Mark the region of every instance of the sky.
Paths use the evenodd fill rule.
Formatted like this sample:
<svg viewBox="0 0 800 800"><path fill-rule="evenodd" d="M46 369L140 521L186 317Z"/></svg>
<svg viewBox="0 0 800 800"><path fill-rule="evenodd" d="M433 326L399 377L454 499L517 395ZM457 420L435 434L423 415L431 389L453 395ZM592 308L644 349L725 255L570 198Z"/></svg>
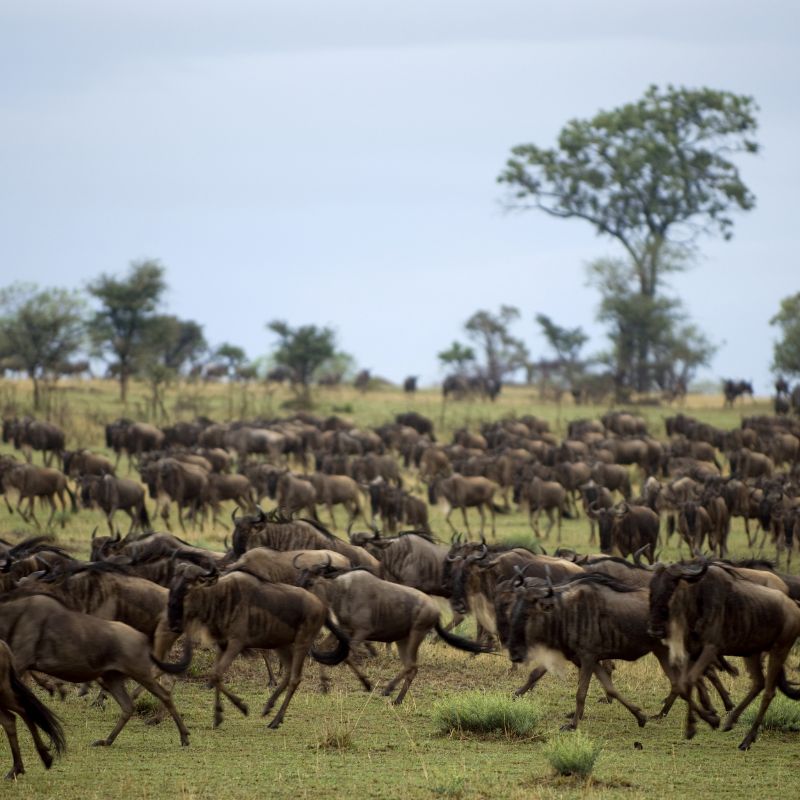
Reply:
<svg viewBox="0 0 800 800"><path fill-rule="evenodd" d="M702 238L697 265L669 282L700 326L720 348L705 378L749 378L761 394L771 390L770 364L776 331L768 324L783 297L800 290L797 208L800 63L800 3L780 0L674 0L670 3L502 0L227 0L136 0L5 0L0 10L0 285L20 280L79 289L103 272L123 275L132 259L157 258L167 267L169 312L202 322L209 343L239 343L253 359L271 350L275 338L264 326L271 319L330 325L359 365L397 382L414 373L426 384L442 378L435 354L463 335L462 324L477 309L512 304L522 311L514 332L527 342L534 359L549 355L533 318L540 311L566 327L581 325L591 336L587 354L606 347L605 331L596 321L598 292L585 284L586 263L620 253L613 241L597 237L586 223L505 210L497 178L513 145L528 142L550 147L564 123L638 99L650 83L716 88L756 97L761 153L739 159L742 177L757 197L756 210L736 216L733 241Z"/></svg>

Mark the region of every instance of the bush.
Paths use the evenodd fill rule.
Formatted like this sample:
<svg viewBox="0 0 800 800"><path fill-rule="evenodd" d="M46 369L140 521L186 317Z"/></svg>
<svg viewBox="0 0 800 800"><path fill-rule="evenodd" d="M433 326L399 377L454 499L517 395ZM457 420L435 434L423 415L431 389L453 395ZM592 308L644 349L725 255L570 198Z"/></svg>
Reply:
<svg viewBox="0 0 800 800"><path fill-rule="evenodd" d="M775 695L764 717L762 728L768 730L791 732L800 732L800 702L791 700L783 695ZM741 718L742 722L751 725L755 721L760 703L760 696L745 710Z"/></svg>
<svg viewBox="0 0 800 800"><path fill-rule="evenodd" d="M499 733L509 736L528 736L533 732L540 719L540 713L537 707L527 702L512 699L505 694L474 691L449 697L437 702L433 708L433 719L440 733L465 733L492 734Z"/></svg>
<svg viewBox="0 0 800 800"><path fill-rule="evenodd" d="M588 777L592 771L602 749L600 745L581 732L573 732L560 735L551 740L545 750L545 756L556 773L566 776L578 776L584 778Z"/></svg>

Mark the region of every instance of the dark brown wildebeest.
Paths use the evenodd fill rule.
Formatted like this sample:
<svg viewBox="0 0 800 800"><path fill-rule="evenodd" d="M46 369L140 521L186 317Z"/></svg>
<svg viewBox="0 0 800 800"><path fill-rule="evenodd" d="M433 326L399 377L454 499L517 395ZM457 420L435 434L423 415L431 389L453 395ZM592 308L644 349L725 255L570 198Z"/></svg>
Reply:
<svg viewBox="0 0 800 800"><path fill-rule="evenodd" d="M481 519L480 534L483 535L485 524L485 509L489 510L492 523L492 535L496 536L496 531L494 494L499 491L498 485L486 478L478 476L466 477L456 473L447 478L437 478L430 483L428 494L430 504L435 505L440 497L444 498L448 507L445 520L455 534L456 530L449 518L455 509L460 508L466 529L470 533L469 523L467 516L467 508L477 507Z"/></svg>
<svg viewBox="0 0 800 800"><path fill-rule="evenodd" d="M15 715L21 718L30 732L37 751L45 767L49 769L53 761L53 757L40 736L39 730L49 738L50 744L58 756L66 750L65 738L59 720L21 681L15 669L12 652L4 641L0 641L0 720L8 739L13 761L11 770L5 775L5 779L13 779L25 772L16 731Z"/></svg>
<svg viewBox="0 0 800 800"><path fill-rule="evenodd" d="M751 678L750 690L740 703L730 712L723 726L724 731L730 730L750 703L763 691L761 703L753 724L738 748L745 751L752 745L777 688L789 698L800 701L800 690L788 683L784 668L785 661L800 632L800 607L783 592L744 580L731 568L701 560L697 564L658 566L651 582L650 596L649 633L668 642L672 662L682 669L679 681L680 695L692 706L692 692L704 670L720 656L742 656ZM691 666L687 654L692 640L700 642L703 650ZM686 733L688 739L695 735L694 721L690 712ZM762 665L763 654L768 654L766 677Z"/></svg>
<svg viewBox="0 0 800 800"><path fill-rule="evenodd" d="M409 494L403 490L389 485L380 478L369 483L369 489L373 526L378 518L390 533L395 533L398 523L402 523L424 532L429 532L428 507L425 502Z"/></svg>
<svg viewBox="0 0 800 800"><path fill-rule="evenodd" d="M331 566L342 569L349 569L352 565L349 559L336 551L315 549L281 551L263 547L256 547L246 552L223 569L222 575L237 571L253 575L261 580L273 583L282 583L294 585L300 571L321 566Z"/></svg>
<svg viewBox="0 0 800 800"><path fill-rule="evenodd" d="M400 704L418 671L417 660L418 649L427 634L433 629L448 645L474 653L487 652L486 647L445 631L440 624L440 610L436 601L421 591L402 585L385 581L362 569L343 571L327 569L303 572L298 582L318 597L332 610L342 628L350 638L352 648L369 641L396 643L403 668L387 685L382 692L384 696L390 696L402 680L404 682L394 701L395 706ZM369 692L372 688L370 682L349 657L346 662Z"/></svg>
<svg viewBox="0 0 800 800"><path fill-rule="evenodd" d="M404 380L403 385L403 389L406 394L413 394L417 391L417 386L418 376L407 376Z"/></svg>
<svg viewBox="0 0 800 800"><path fill-rule="evenodd" d="M186 532L183 514L184 507L190 508L193 517L204 508L208 493L209 472L200 467L171 458L163 458L141 468L141 479L147 484L151 496L157 503L156 516L161 515L169 531L169 501L174 501L178 509L178 516L181 529Z"/></svg>
<svg viewBox="0 0 800 800"><path fill-rule="evenodd" d="M68 477L75 478L85 475L93 475L102 476L107 474L114 475L114 467L109 459L102 455L92 453L86 449L74 451L62 451L62 461L63 471Z"/></svg>
<svg viewBox="0 0 800 800"><path fill-rule="evenodd" d="M301 476L294 475L288 470L272 471L267 481L267 487L270 498L276 500L276 504L281 513L290 518L303 510L313 519L317 518L316 507L317 497L316 490L312 483Z"/></svg>
<svg viewBox="0 0 800 800"><path fill-rule="evenodd" d="M619 694L602 662L606 660L634 661L654 651L668 675L667 652L664 646L647 634L648 593L600 574L583 574L558 587L537 579L528 579L520 586L508 623L508 642L510 658L515 664L525 661L531 648L540 661L555 669L569 660L580 669L574 714L566 728L576 729L583 715L586 695L592 675L596 676L609 696L617 700L632 713L640 727L644 726L647 718L642 711ZM541 667L533 672L524 691L544 674L545 668Z"/></svg>
<svg viewBox="0 0 800 800"><path fill-rule="evenodd" d="M126 419L120 419L107 425L105 429L106 437L106 446L116 453L115 466L118 466L120 457L123 451L127 453L129 467L134 456L141 457L142 453L161 449L164 443L165 435L161 430L154 426L146 423L136 422Z"/></svg>
<svg viewBox="0 0 800 800"><path fill-rule="evenodd" d="M34 504L37 497L50 503L51 513L45 525L48 529L57 511L55 497L59 499L63 513L67 510L65 494L70 498L72 512L77 513L76 499L68 485L66 476L58 470L47 467L41 467L26 463L12 465L3 471L2 484L5 494L12 488L18 492L16 510L26 522L29 516L40 530L40 524L34 513ZM26 498L28 502L27 514L22 511L21 504ZM65 527L65 520L62 516L61 527Z"/></svg>
<svg viewBox="0 0 800 800"><path fill-rule="evenodd" d="M621 507L609 509L593 509L591 513L596 517L599 527L600 550L607 555L617 551L623 558L642 550L653 564L655 557L660 521L658 514L645 506L635 506L623 503Z"/></svg>
<svg viewBox="0 0 800 800"><path fill-rule="evenodd" d="M420 434L428 437L431 441L435 442L434 427L433 421L427 417L415 411L396 414L395 422L400 425L412 428Z"/></svg>
<svg viewBox="0 0 800 800"><path fill-rule="evenodd" d="M108 475L101 477L94 475L87 475L79 480L81 504L87 508L95 506L101 509L106 515L109 532L114 534L113 518L117 510L125 511L131 517L130 533L138 526L142 532L149 530L150 521L145 502L145 495L143 487L135 481Z"/></svg>
<svg viewBox="0 0 800 800"><path fill-rule="evenodd" d="M145 635L122 623L109 621L69 610L55 598L41 595L17 596L13 593L0 600L0 639L7 641L19 673L35 670L65 681L83 683L95 680L118 702L122 713L115 727L106 738L94 742L94 746L110 746L133 714L133 704L124 684L127 678L133 679L157 698L172 716L179 731L181 744L187 747L189 733L174 705L169 692L155 680L153 666L173 675L185 671L188 661L177 664L161 663L152 655Z"/></svg>
<svg viewBox="0 0 800 800"><path fill-rule="evenodd" d="M630 475L626 467L619 464L597 463L592 466L592 478L596 483L610 491L619 491L627 501L631 498L631 493Z"/></svg>
<svg viewBox="0 0 800 800"><path fill-rule="evenodd" d="M275 650L283 666L283 678L269 698L262 713L267 716L282 693L286 692L282 705L267 727L275 729L282 723L287 708L301 680L304 660L309 653L320 663L331 665L341 663L349 654L348 639L327 616L327 609L321 601L303 589L283 584L271 584L240 570L220 577L212 563L208 570L187 571L174 579L169 592L169 625L175 633L187 632L187 652L191 653L192 637L202 634L212 639L218 647L218 654L208 682L215 688L214 728L222 723L221 694L245 715L249 712L247 706L222 683L225 672L238 655L247 649ZM311 648L323 625L335 635L339 643L333 653L321 653Z"/></svg>
<svg viewBox="0 0 800 800"><path fill-rule="evenodd" d="M363 456L353 459L350 465L349 475L356 481L360 483L369 483L377 478L381 478L388 483L392 483L398 487L402 487L402 479L398 464L391 455L381 455L373 453L369 453Z"/></svg>
<svg viewBox="0 0 800 800"><path fill-rule="evenodd" d="M733 407L735 400L739 397L748 394L752 398L754 393L751 382L742 380L734 381L736 380L727 379L723 381L724 406L729 407Z"/></svg>
<svg viewBox="0 0 800 800"><path fill-rule="evenodd" d="M610 490L606 487L597 485L593 480L580 487L582 504L590 526L590 537L589 541L592 545L596 540L596 520L593 514L589 513L594 509L610 509L615 504Z"/></svg>
<svg viewBox="0 0 800 800"><path fill-rule="evenodd" d="M514 501L520 504L527 502L529 510L528 516L531 529L539 536L539 527L538 522L540 513L544 510L547 515L549 524L543 538L548 538L553 525L557 523L558 542L561 542L561 523L562 517L570 518L567 492L561 484L555 481L544 481L538 475L528 480L522 479L515 484L514 491ZM556 519L552 518L555 510Z"/></svg>
<svg viewBox="0 0 800 800"><path fill-rule="evenodd" d="M254 510L256 506L255 492L251 483L245 475L237 474L223 474L212 472L207 475L207 500L212 509L212 523L218 523L221 512L220 503L226 501L234 501L239 508L246 512Z"/></svg>
<svg viewBox="0 0 800 800"><path fill-rule="evenodd" d="M342 505L348 513L348 519L346 529L349 534L355 520L359 514L367 522L364 512L361 491L357 482L348 476L344 475L328 475L321 473L312 473L308 478L316 492L316 504L325 506L331 519L332 526L336 529L336 522L333 509L333 505Z"/></svg>
<svg viewBox="0 0 800 800"><path fill-rule="evenodd" d="M231 555L238 557L254 547L266 547L277 550L331 549L347 557L354 566L362 566L380 575L380 563L362 548L355 546L336 537L319 523L309 520L288 520L273 514L265 514L259 507L257 515L238 517L235 521L235 528L231 540Z"/></svg>
<svg viewBox="0 0 800 800"><path fill-rule="evenodd" d="M65 444L65 436L62 429L51 423L35 420L29 417L21 419L8 419L3 421L3 442L13 442L15 448L23 451L27 462L31 462L33 450L42 451L45 466L49 466L54 456L63 451Z"/></svg>

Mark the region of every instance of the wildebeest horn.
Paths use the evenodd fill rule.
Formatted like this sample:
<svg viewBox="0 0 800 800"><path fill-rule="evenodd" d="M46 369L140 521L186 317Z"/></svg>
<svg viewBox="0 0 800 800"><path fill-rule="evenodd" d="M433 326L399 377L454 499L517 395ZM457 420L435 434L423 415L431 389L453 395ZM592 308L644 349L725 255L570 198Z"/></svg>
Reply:
<svg viewBox="0 0 800 800"><path fill-rule="evenodd" d="M112 543L117 543L121 541L121 535L119 529L117 529L116 532L115 536L110 539L111 544Z"/></svg>
<svg viewBox="0 0 800 800"><path fill-rule="evenodd" d="M551 570L549 564L545 564L545 575L547 584L549 591L549 595L547 596L552 596L554 593L554 589L551 574Z"/></svg>
<svg viewBox="0 0 800 800"><path fill-rule="evenodd" d="M514 568L515 575L512 581L512 587L516 588L523 585L524 581L524 569L519 565L515 565Z"/></svg>
<svg viewBox="0 0 800 800"><path fill-rule="evenodd" d="M91 537L91 541L93 541L95 540L98 529L98 526L95 526L92 532Z"/></svg>
<svg viewBox="0 0 800 800"><path fill-rule="evenodd" d="M256 506L258 513L258 520L259 522L263 522L266 518L266 514L262 508L258 505Z"/></svg>
<svg viewBox="0 0 800 800"><path fill-rule="evenodd" d="M292 564L294 569L300 570L302 568L298 566L297 561L301 556L302 558L303 553L297 553L293 558Z"/></svg>
<svg viewBox="0 0 800 800"><path fill-rule="evenodd" d="M488 554L488 547L484 541L481 545L480 554L473 557L473 560L477 561L485 559Z"/></svg>
<svg viewBox="0 0 800 800"><path fill-rule="evenodd" d="M239 506L235 505L232 512L231 517L231 519L234 525L236 525L237 519L237 511L239 510Z"/></svg>
<svg viewBox="0 0 800 800"><path fill-rule="evenodd" d="M484 535L482 531L480 535L480 540L481 544L485 546L486 544L486 540Z"/></svg>

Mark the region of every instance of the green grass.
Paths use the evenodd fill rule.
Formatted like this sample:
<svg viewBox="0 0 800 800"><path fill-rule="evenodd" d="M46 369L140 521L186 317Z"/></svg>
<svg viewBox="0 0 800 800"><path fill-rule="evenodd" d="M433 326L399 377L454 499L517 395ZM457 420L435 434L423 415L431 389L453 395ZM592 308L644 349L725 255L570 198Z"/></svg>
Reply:
<svg viewBox="0 0 800 800"><path fill-rule="evenodd" d="M431 712L437 730L444 734L464 733L483 734L502 734L508 737L527 737L534 733L541 717L538 707L527 700L515 700L508 694L473 691L450 696L436 703Z"/></svg>
<svg viewBox="0 0 800 800"><path fill-rule="evenodd" d="M213 661L213 652L198 649L189 676L177 680L174 699L191 732L191 747L182 749L172 720L150 727L146 718L134 716L111 749L93 749L88 744L111 731L119 712L110 698L103 711L90 705L96 691L81 699L72 691L63 703L36 693L63 719L69 752L47 772L38 761L27 730L18 725L27 774L3 789L3 797L70 800L183 798L242 800L265 795L274 800L301 798L510 798L666 798L717 795L723 788L726 798L789 796L800 791L797 757L800 734L784 731L760 738L747 754L737 750L739 736L700 728L692 741L683 740L685 710L679 701L669 716L640 730L622 706L598 703L604 693L592 682L580 730L604 746L589 782L553 778L543 739L555 737L575 703L576 671L570 667L566 679L545 675L532 694L513 705L540 710L535 736L442 735L432 715L437 702L475 692L508 698L527 676L525 668L512 671L505 655L471 656L426 639L419 651L419 672L402 706L394 708L378 692L366 694L346 667L331 669L331 693L321 693L318 666L309 662L281 729L269 731L259 712L268 695L263 660L238 658L225 681L252 709L246 718L225 701L223 726L212 730L213 694L203 682ZM317 394L319 416L350 404L349 418L357 425L378 425L404 410L416 410L434 419L438 439L448 441L454 428L508 415L531 413L549 420L556 434L563 435L569 418L599 416L606 408L541 403L534 389L511 388L494 403L442 403L439 391L420 392L413 399L394 389L361 394L343 387ZM85 446L104 452L102 424L124 414L146 418L146 391L135 383L127 410L119 403L116 385L100 381L64 381L51 405L52 419L65 427L68 447ZM171 389L166 400L171 422L203 413L222 421L234 416L277 415L288 392L253 386L245 392L225 386L182 386ZM653 714L669 690L654 657L629 664L620 661L612 677L620 693ZM769 413L766 402L723 410L721 398L690 398L683 411L724 429L739 426L742 413ZM58 542L87 558L91 531L103 517L84 510L64 516L65 528L56 530ZM532 541L525 512L497 516L497 540L517 543ZM397 658L379 647L377 657L363 661L362 668L380 689L401 669ZM30 387L0 380L0 412L21 414L29 410ZM590 550L586 518L564 521L561 544L583 552ZM0 537L16 538L36 532L0 503ZM189 529L184 538L219 549L230 530L207 526L204 531ZM663 418L680 409L642 407L654 434L663 439ZM733 557L749 556L741 520L734 520L730 541ZM744 696L748 683L744 668L739 678L722 678L736 700ZM439 507L431 509L431 525L438 538L450 539ZM800 652L794 650L786 664L789 680L799 681ZM5 772L12 759L0 733L0 766ZM677 536L662 549L664 559L677 557ZM544 545L550 553L557 546L555 529ZM471 619L461 628L464 635L475 636ZM470 513L472 531L477 534L477 515ZM405 474L406 486L414 486L414 474ZM127 463L122 460L119 474L128 476ZM0 452L14 452L10 446L0 444ZM128 523L118 516L124 534Z"/></svg>
<svg viewBox="0 0 800 800"><path fill-rule="evenodd" d="M781 694L776 694L769 706L762 723L762 730L800 733L800 702L791 699ZM756 717L761 699L759 695L745 711L740 719L740 723L748 726L752 725Z"/></svg>
<svg viewBox="0 0 800 800"><path fill-rule="evenodd" d="M564 776L574 776L586 779L592 772L603 747L579 730L555 736L548 744L545 750L546 758L556 774Z"/></svg>

